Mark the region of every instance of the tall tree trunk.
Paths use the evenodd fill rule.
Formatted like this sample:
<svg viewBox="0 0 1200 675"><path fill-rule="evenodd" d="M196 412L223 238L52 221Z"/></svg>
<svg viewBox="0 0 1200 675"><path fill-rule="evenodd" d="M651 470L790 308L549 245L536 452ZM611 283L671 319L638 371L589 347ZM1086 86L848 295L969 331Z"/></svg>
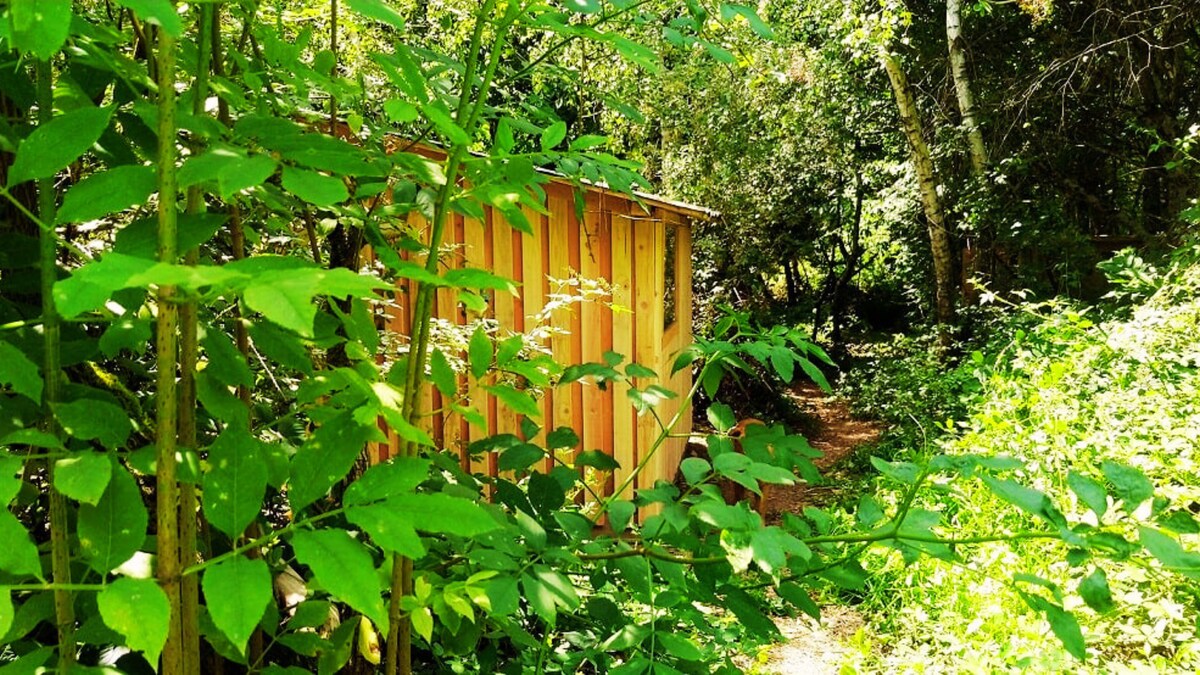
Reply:
<svg viewBox="0 0 1200 675"><path fill-rule="evenodd" d="M946 0L946 30L952 78L954 82L956 97L965 133L968 141L973 175L979 178L986 173L989 161L988 156L976 110L961 32L961 0Z"/></svg>
<svg viewBox="0 0 1200 675"><path fill-rule="evenodd" d="M946 43L950 52L950 74L954 81L954 94L958 101L958 111L962 118L963 129L967 135L967 143L971 156L971 174L977 179L983 178L988 168L987 146L983 143L983 134L975 108L975 96L971 92L971 76L967 69L967 56L963 48L962 25L962 0L946 0ZM979 232L972 242L970 237L962 250L963 302L974 304L977 294L975 286L971 281L979 271L981 259L978 251L980 240L984 239L983 233Z"/></svg>
<svg viewBox="0 0 1200 675"><path fill-rule="evenodd" d="M938 182L930 151L924 139L922 124L910 84L899 62L893 54L882 47L879 52L879 59L889 78L898 108L901 124L910 146L912 158L917 175L922 204L928 225L935 276L936 298L936 314L939 327L939 342L943 348L949 347L951 338L951 328L955 319L955 292L953 254L951 235L946 226L945 212L938 190Z"/></svg>

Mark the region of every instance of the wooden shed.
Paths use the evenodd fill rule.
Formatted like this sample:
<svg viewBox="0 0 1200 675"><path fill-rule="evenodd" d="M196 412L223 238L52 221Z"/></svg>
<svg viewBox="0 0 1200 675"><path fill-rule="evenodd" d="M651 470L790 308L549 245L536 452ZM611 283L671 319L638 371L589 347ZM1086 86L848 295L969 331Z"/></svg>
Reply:
<svg viewBox="0 0 1200 675"><path fill-rule="evenodd" d="M641 193L634 199L595 185L585 187L582 222L577 216L575 187L566 180L553 176L544 186L549 216L525 210L535 235L525 235L509 226L499 212L487 207L483 223L457 215L445 232L443 266L483 268L518 282L519 294L496 293L486 312L503 329L526 333L554 293L579 293L578 286L554 284L553 280L603 280L612 286L611 305L584 301L550 313L549 320L555 330L547 346L561 364L602 362L604 353L614 351L661 374L658 383L682 394L693 384L689 368L667 378L676 355L691 342L692 292L691 223L716 216L713 211ZM536 422L544 429L568 426L580 436L581 444L566 454L597 448L615 458L621 466L607 484L596 486L610 494L642 460L659 432L653 416L638 416L621 385L603 390L589 382L552 388L540 398L542 418ZM472 405L487 417L488 430L472 425L460 416L435 413L427 425L439 447L458 452L466 468L493 476L498 475L495 452L470 462L467 445L493 433L520 434L518 416L481 391L467 391ZM674 477L687 437L668 439L630 488L636 490ZM416 285L403 279L386 316L386 330L395 334L408 334ZM439 289L433 318L465 326L469 316L452 289ZM426 384L421 409L437 411L442 408L441 394ZM668 400L657 409L665 421L679 410L680 400ZM396 453L399 440L389 432L390 447L380 448L381 459ZM677 433L691 432L691 414L683 414ZM419 232L426 226L421 215L411 214L409 223Z"/></svg>

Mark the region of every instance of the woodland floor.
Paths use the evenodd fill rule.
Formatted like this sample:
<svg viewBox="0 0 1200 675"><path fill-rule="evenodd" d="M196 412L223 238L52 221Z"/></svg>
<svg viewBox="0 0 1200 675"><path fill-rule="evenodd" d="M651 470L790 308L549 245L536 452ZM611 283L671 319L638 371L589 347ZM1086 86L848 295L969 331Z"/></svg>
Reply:
<svg viewBox="0 0 1200 675"><path fill-rule="evenodd" d="M802 412L813 421L807 435L811 445L825 454L814 462L828 480L822 485L773 486L767 495L765 514L768 521L778 520L780 514L787 512L798 513L807 505L816 505L837 499L841 489L836 470L860 447L878 439L883 427L876 422L854 418L845 402L827 394L813 383L803 383L793 388L793 395ZM772 647L759 657L751 670L757 673L777 673L783 675L821 675L838 673L845 643L863 624L863 620L853 609L842 607L822 608L822 621L818 623L805 615L777 618L777 624L786 641Z"/></svg>

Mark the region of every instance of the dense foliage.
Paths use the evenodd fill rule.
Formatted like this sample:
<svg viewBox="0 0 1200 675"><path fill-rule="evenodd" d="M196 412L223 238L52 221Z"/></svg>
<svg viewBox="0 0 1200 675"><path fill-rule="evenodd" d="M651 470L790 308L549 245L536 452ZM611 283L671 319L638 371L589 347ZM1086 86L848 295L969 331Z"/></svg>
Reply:
<svg viewBox="0 0 1200 675"><path fill-rule="evenodd" d="M1191 664L1188 595L1198 562L1182 542L1194 534L1191 451L1196 267L1185 254L1165 276L1130 254L1108 266L1126 313L1092 324L1088 312L1053 305L1010 346L986 350L943 377L949 326L934 338L899 339L863 403L920 423L974 411L943 451L871 459L886 488L846 514L809 507L768 524L748 502L727 503L722 487L819 481L810 444L778 423L753 427L735 444L738 420L719 395L726 378L823 381L832 362L811 335L861 326L892 329L953 299L938 238L982 251L958 272L1074 292L1094 252L1068 246L1100 233L1171 236L1194 188L1188 101L1195 47L1182 38L1198 19L1190 4L1135 11L1138 3L1108 0L1092 15L1075 3L972 4L965 28L993 58L976 78L993 162L983 175L964 172L961 128L928 122L932 157L911 123L939 100L930 64L945 42L936 2L763 2L758 6L693 0L172 2L168 0L12 0L0 20L0 200L0 604L0 660L20 669L301 672L730 672L749 645L779 637L768 611L820 613L814 599L932 581L942 618L967 631L948 656L978 633L956 614L954 573L998 559L1021 562L994 572L1015 593L995 600L994 635L1055 635L1062 652L1033 641L982 666L1021 665L1035 644L1048 665L1141 649L1148 663ZM548 173L628 194L651 185L725 210L698 241L703 336L673 363L695 373L692 391L669 392L652 369L610 352L601 363L566 363L540 335L496 331L486 308L515 284L486 270L442 266L446 228L475 223L489 208L528 236L530 214L544 214ZM580 384L621 387L660 433L632 471L641 471L682 420L657 416L662 399L705 400L708 456L685 459L677 482L598 495L588 477L617 469L614 458L578 447L577 433L538 421L537 392ZM497 453L498 478L472 472L423 427L434 387L449 414L486 427L470 391L487 391L521 419L520 434L494 434L469 450ZM1146 42L1152 92L1138 73L1080 97L1070 125L1051 120L1050 86L1073 93L1080 78L1138 62ZM413 288L410 338L380 334L377 318L399 284ZM1058 65L1030 89L1010 136L1000 133L1001 108L1043 57ZM470 322L460 335L441 333L429 318L438 290L452 292ZM397 458L366 466L385 428L401 439ZM1105 144L1097 157L1074 157L1068 148L1085 140ZM1013 628L1016 601L1046 620ZM1127 214L1129 221L1080 217L1083 209ZM880 66L911 71L909 89Z"/></svg>
<svg viewBox="0 0 1200 675"><path fill-rule="evenodd" d="M897 672L933 666L985 672L1027 667L1039 671L1084 671L1043 627L1028 621L1029 607L1041 610L1044 603L1029 596L1042 593L1077 611L1096 672L1108 672L1113 664L1156 672L1193 672L1198 666L1196 611L1200 557L1177 544L1175 536L1190 540L1200 531L1194 518L1200 499L1194 454L1198 430L1197 321L1200 316L1200 274L1195 247L1185 247L1159 269L1129 252L1121 257L1132 264L1108 266L1116 282L1137 273L1141 290L1152 294L1109 310L1115 317L1063 303L1021 305L1027 328L1008 328L987 357L969 363L983 390L935 447L942 453L1003 453L1072 520L1087 524L1083 530L1123 523L1110 531L1103 546L1123 558L1140 543L1182 576L1166 575L1153 565L1115 565L1098 557L1085 541L1066 541L1058 552L1041 546L981 544L969 565L946 565L928 559L908 566L896 558L872 555L863 563L878 573L863 608L877 614L857 668ZM930 492L917 499L919 504L945 512L951 522L968 529L1027 527L1028 518L1002 516L1006 498L980 485L958 484L952 492ZM956 387L952 376L926 379L926 386ZM926 451L912 450L907 458L917 462ZM1121 467L1136 467L1145 477Z"/></svg>

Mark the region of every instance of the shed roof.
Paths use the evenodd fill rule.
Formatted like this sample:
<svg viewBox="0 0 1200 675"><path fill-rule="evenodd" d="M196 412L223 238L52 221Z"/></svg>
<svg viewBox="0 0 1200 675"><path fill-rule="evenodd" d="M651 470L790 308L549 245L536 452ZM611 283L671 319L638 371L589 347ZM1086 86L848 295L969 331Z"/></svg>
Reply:
<svg viewBox="0 0 1200 675"><path fill-rule="evenodd" d="M635 190L632 198L645 204L661 208L678 213L692 219L709 221L721 217L718 211L701 206L667 198L659 195ZM414 143L398 135L392 135L396 140L404 143L405 151L412 152L440 159L445 157L445 150L437 146L421 142ZM605 184L582 179L579 182L589 189L607 195L628 199L630 195L610 188ZM574 187L576 182L560 173L546 168L539 168L537 172L550 176L552 182Z"/></svg>

